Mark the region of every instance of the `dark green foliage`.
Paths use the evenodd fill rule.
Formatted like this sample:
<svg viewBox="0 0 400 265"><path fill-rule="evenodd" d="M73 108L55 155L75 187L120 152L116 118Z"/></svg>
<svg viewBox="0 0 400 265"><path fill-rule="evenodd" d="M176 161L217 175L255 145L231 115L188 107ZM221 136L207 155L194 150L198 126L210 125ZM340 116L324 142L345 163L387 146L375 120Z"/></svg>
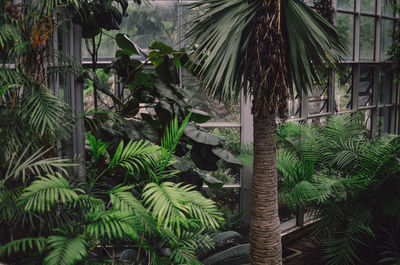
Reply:
<svg viewBox="0 0 400 265"><path fill-rule="evenodd" d="M183 60L184 52L175 50L169 46L159 41L153 42L149 47L149 53L144 52L126 34L116 34L116 41L119 48L116 54L116 58L110 67L103 71L87 71L83 74L86 84L112 99L115 118L101 110L93 110L92 118L86 118L87 130L100 139L111 144L106 148L112 152L116 151L121 140L125 142L143 139L162 145L162 137L168 130L165 122L177 117L177 121L182 121L191 113L190 119L180 141L175 143L174 155L178 157L178 163L174 166L182 171L177 177L182 181L196 185L201 187L204 178L208 178L205 184L210 183L212 188L216 188L214 184L220 181L210 176L205 177L199 170L216 171L218 167L217 163L222 160L226 163L240 165L232 154L223 148L224 138L220 136L207 132L193 122L206 122L211 118L207 113L194 109L186 103L185 91L179 87L177 66L178 68ZM103 74L114 73L120 78L122 89L129 89L131 94L127 97L122 94L115 97L104 84L107 80ZM154 70L146 69L146 62L153 64ZM132 55L139 55L147 61L144 63ZM112 122L112 127L106 124L108 120Z"/></svg>
<svg viewBox="0 0 400 265"><path fill-rule="evenodd" d="M129 262L136 264L143 262L156 265L161 264L199 264L196 250L201 247L207 249L212 248L212 243L206 232L218 229L222 218L214 202L205 198L191 186L169 182L158 182L172 177L175 171L166 170L166 166L174 163L172 154L189 118L180 126L175 118L168 127L160 147L143 141L131 142L126 145L121 142L114 154L107 154L107 144L89 136L93 156L97 162L101 161L103 156L108 156L111 160L103 160L104 165L96 163L89 170L93 177L88 177L87 185L69 181L59 173L49 174L45 177L30 175L34 180L25 189L5 192L0 198L0 207L5 210L0 217L1 222L7 224L12 233L12 238L1 238L0 258L10 263L14 263L25 258L31 258L42 264L76 264L83 260L87 263L105 262L110 259L119 262L118 258L106 254L123 248L127 245L136 250L134 259ZM120 179L118 185L108 190L103 187L109 180L107 176L113 176L118 172L128 176L145 173L151 178L144 180L142 192L134 192L138 184L136 180ZM20 226L29 225L21 235L18 231ZM43 161L45 171L51 165L51 161ZM29 222L18 220L25 215L29 216ZM13 178L3 180L2 185L14 180ZM34 227L39 223L46 223L45 226ZM61 166L55 162L54 167ZM14 219L18 221L11 226Z"/></svg>
<svg viewBox="0 0 400 265"><path fill-rule="evenodd" d="M351 116L345 115L330 117L322 127L317 128L302 124L283 124L277 131L277 143L280 148L277 153L277 165L280 182L280 200L293 207L300 206L312 210L316 218L320 218L315 232L320 240L317 247L321 248L326 264L344 265L349 264L395 264L398 259L398 246L400 242L396 232L400 226L400 196L400 166L399 162L400 150L400 144L398 136L385 135L373 137L369 131L365 129L362 115L355 114ZM252 163L252 152L250 147L244 150L241 160Z"/></svg>

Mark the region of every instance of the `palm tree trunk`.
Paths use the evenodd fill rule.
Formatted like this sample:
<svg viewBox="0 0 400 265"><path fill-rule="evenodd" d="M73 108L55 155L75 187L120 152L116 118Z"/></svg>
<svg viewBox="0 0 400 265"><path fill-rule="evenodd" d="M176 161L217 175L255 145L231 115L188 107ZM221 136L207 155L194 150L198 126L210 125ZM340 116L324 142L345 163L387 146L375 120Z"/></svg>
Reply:
<svg viewBox="0 0 400 265"><path fill-rule="evenodd" d="M253 119L254 125L254 164L252 194L252 203L250 229L251 264L258 265L282 264L282 253L281 240L280 223L278 213L278 202L277 197L278 193L277 186L276 157L276 115L272 113L256 114Z"/></svg>

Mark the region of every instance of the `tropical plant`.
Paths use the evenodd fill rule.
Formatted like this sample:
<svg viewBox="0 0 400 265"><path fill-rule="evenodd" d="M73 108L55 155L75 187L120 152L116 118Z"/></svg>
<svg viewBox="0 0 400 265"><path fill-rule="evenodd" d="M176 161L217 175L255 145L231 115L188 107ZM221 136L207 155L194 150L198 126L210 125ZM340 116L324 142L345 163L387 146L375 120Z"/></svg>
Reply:
<svg viewBox="0 0 400 265"><path fill-rule="evenodd" d="M286 114L286 101L295 87L299 94L316 84L321 84L328 67L336 68L336 64L346 52L344 41L337 34L335 28L313 10L300 1L295 0L279 1L249 1L207 0L191 5L198 10L200 15L193 20L193 25L187 36L194 39L196 46L191 58L194 63L189 63L190 68L202 78L205 88L212 96L228 99L237 98L243 88L244 94L253 96L254 138L254 151L255 157L252 193L252 215L250 225L251 264L281 264L281 245L278 212L275 143L276 114L283 118Z"/></svg>
<svg viewBox="0 0 400 265"><path fill-rule="evenodd" d="M93 110L92 118L88 117L85 119L87 131L91 133L99 139L110 142L109 149L114 150L121 140L127 141L145 139L157 144L161 144L161 139L166 129L166 121L176 116L181 121L191 112L190 122L185 129L174 154L178 161L173 167L181 171L179 175L180 181L196 185L201 188L204 182L212 188L220 188L224 183L213 176L207 175L203 171L217 171L222 160L225 164L240 166L240 162L224 147L224 138L200 128L196 123L204 123L211 119L210 115L202 111L194 109L186 103L185 91L179 87L178 68L181 64L182 51L178 51L161 42L153 42L149 47L148 52L143 51L126 34L117 34L115 38L119 49L116 54L116 58L109 67L101 71L86 71L84 75L86 84L91 87L97 87L97 91L113 101L111 107L105 106L106 110ZM112 71L119 77L121 89L115 95L108 90L105 76ZM154 70L147 69L146 63L150 63L154 66ZM130 91L129 95L120 91ZM140 61L137 56L141 57L145 62ZM116 119L110 118L112 112Z"/></svg>
<svg viewBox="0 0 400 265"><path fill-rule="evenodd" d="M144 262L152 264L201 264L197 257L197 249L201 247L207 249L212 247L212 242L206 232L212 231L218 228L222 219L214 202L205 198L191 186L167 181L173 178L176 171L167 169L175 162L172 155L190 117L188 116L179 127L177 119L173 120L167 129L161 146L156 146L144 141L120 143L114 153L106 161L102 171L98 170L89 180L87 186L77 182L69 181L56 171L51 171L53 167L63 167L54 160L42 162L42 170L48 174L33 174L34 180L26 187L2 193L0 204L2 211L1 221L7 224L12 232L2 239L0 247L0 257L7 262L32 262L44 264L75 264L83 260L86 264L107 262L107 260L124 261L128 259L131 263L140 264ZM117 172L126 172L124 176L133 176L147 172L148 177L141 192L135 196L135 187L128 178L123 179L119 184L107 190L103 188L101 182L108 182L103 178L112 171ZM94 160L99 162L107 151L108 144L98 140L91 136L89 141ZM39 172L34 160L31 166L33 173ZM129 249L135 253L133 260L128 258ZM27 225L29 229L24 229L24 234L19 231L21 225ZM22 171L15 170L19 175L23 175ZM3 179L6 184L11 179ZM46 223L37 227L37 223ZM52 167L48 166L51 161Z"/></svg>
<svg viewBox="0 0 400 265"><path fill-rule="evenodd" d="M319 249L320 259L324 259L326 264L390 264L397 260L399 239L397 235L400 224L398 220L400 199L396 191L399 187L399 140L397 136L384 136L374 137L364 126L364 119L361 114L355 114L351 116L342 115L329 118L323 126L316 128L301 124L285 124L278 130L277 137L280 148L278 152L278 175L281 179L281 199L285 199L293 205L300 205L312 210L315 218L320 219L314 232L319 242L314 246ZM304 157L316 157L313 167L306 171L302 170L308 167L308 161ZM248 150L247 161L251 161L251 154ZM291 182L297 180L298 184L293 186ZM302 172L308 172L305 176Z"/></svg>

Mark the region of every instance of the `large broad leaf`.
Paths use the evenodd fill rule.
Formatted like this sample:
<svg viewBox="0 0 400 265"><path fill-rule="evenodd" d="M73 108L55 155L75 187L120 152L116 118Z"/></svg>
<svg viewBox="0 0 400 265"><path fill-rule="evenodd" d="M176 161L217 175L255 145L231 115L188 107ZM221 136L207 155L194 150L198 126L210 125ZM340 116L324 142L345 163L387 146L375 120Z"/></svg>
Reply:
<svg viewBox="0 0 400 265"><path fill-rule="evenodd" d="M172 107L171 106L166 100L162 99L154 108L156 112L158 117L163 121L169 121L173 113Z"/></svg>
<svg viewBox="0 0 400 265"><path fill-rule="evenodd" d="M100 27L105 29L108 30L119 30L119 27L122 22L122 17L123 17L119 10L113 6L109 6L100 4L95 4L94 13L97 23Z"/></svg>
<svg viewBox="0 0 400 265"><path fill-rule="evenodd" d="M119 48L128 53L129 56L134 54L139 55L138 48L138 46L131 40L127 34L118 33L115 38L118 46Z"/></svg>
<svg viewBox="0 0 400 265"><path fill-rule="evenodd" d="M182 172L185 172L190 170L191 168L192 170L192 163L188 160L177 156L173 156L173 158L178 162L176 162L171 166L174 168Z"/></svg>
<svg viewBox="0 0 400 265"><path fill-rule="evenodd" d="M136 115L139 111L139 102L137 101L138 100L134 98L125 103L121 111L121 114L125 117L132 118L136 116Z"/></svg>
<svg viewBox="0 0 400 265"><path fill-rule="evenodd" d="M191 159L199 169L210 171L214 171L218 169L217 163L219 159L220 158L213 154L212 150L212 146L208 145L200 144L195 144L192 148L190 153L191 155Z"/></svg>
<svg viewBox="0 0 400 265"><path fill-rule="evenodd" d="M153 142L156 142L158 139L158 135L157 131L150 123L146 123L142 128L140 131L144 136L145 137L149 140Z"/></svg>
<svg viewBox="0 0 400 265"><path fill-rule="evenodd" d="M216 190L222 188L224 184L223 182L219 180L212 176L208 175L205 174L197 170L196 171L197 173L201 178L206 185L211 189Z"/></svg>
<svg viewBox="0 0 400 265"><path fill-rule="evenodd" d="M225 149L221 148L213 148L212 151L214 154L226 162L239 165L243 165L242 164L235 156L234 157L231 153Z"/></svg>
<svg viewBox="0 0 400 265"><path fill-rule="evenodd" d="M192 123L188 123L186 127L184 132L186 136L190 138L192 140L198 143L203 144L214 146L215 146L219 145L222 140L224 140L224 138L220 136L216 135L200 130L196 125Z"/></svg>
<svg viewBox="0 0 400 265"><path fill-rule="evenodd" d="M204 123L208 121L213 117L209 115L209 114L205 112L200 110L191 109L188 111L192 112L191 120L194 122L199 123Z"/></svg>
<svg viewBox="0 0 400 265"><path fill-rule="evenodd" d="M85 38L92 38L99 34L101 30L101 29L97 23L93 14L91 14L87 16L82 23L82 37Z"/></svg>

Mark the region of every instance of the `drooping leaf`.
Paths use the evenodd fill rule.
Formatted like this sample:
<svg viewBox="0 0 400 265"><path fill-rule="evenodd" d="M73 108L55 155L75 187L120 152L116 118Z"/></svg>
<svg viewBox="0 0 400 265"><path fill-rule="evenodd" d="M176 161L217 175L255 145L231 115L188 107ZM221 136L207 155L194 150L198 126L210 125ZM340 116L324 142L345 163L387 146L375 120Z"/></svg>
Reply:
<svg viewBox="0 0 400 265"><path fill-rule="evenodd" d="M242 163L233 155L227 150L222 148L220 148L216 147L218 148L213 148L212 151L214 154L226 162L233 164L242 165Z"/></svg>
<svg viewBox="0 0 400 265"><path fill-rule="evenodd" d="M213 146L215 146L219 145L224 138L220 136L209 133L202 130L198 128L195 124L189 122L185 129L185 135L194 141L198 143L205 144Z"/></svg>
<svg viewBox="0 0 400 265"><path fill-rule="evenodd" d="M191 120L196 123L204 123L208 121L212 118L212 116L205 112L200 110L190 109L190 112L192 112L192 115Z"/></svg>

